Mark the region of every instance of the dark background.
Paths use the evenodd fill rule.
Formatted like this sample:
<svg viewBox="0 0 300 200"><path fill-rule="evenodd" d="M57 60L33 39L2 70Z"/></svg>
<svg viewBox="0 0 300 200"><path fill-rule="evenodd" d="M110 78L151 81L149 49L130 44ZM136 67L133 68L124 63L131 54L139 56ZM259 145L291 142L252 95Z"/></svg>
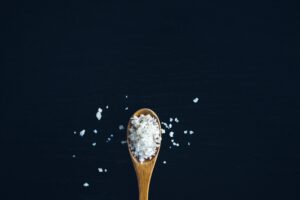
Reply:
<svg viewBox="0 0 300 200"><path fill-rule="evenodd" d="M1 108L1 169L1 199L137 199L137 187L135 175L126 148L116 143L109 145L99 142L95 150L90 147L91 138L80 140L72 135L73 131L87 127L109 130L121 123L126 123L132 112L141 107L149 107L155 110L164 121L170 116L178 116L181 122L178 128L192 129L196 132L191 141L193 145L189 148L183 147L170 151L164 142L152 181L150 199L299 199L300 172L298 132L295 125L299 123L298 50L299 9L296 4L283 1L237 2L219 1L141 1L123 2L109 1L36 2L11 2L1 5ZM95 117L97 106L111 105L111 110L104 115L101 127ZM100 175L95 170L99 166L106 166L110 173ZM199 104L192 104L193 97L199 97ZM81 187L84 181L91 183L89 188ZM126 104L130 109L127 113L122 110ZM129 95L128 101L123 100L125 93ZM161 165L162 160L167 160L168 165ZM78 159L70 158L75 153Z"/></svg>

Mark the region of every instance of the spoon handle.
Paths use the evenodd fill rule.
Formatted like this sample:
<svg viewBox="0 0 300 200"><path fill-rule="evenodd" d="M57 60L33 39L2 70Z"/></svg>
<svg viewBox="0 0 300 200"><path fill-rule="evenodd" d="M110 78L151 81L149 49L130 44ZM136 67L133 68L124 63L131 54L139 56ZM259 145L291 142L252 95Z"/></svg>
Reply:
<svg viewBox="0 0 300 200"><path fill-rule="evenodd" d="M148 200L149 189L151 176L151 172L150 174L149 171L141 170L138 173L138 178L139 194L139 200Z"/></svg>

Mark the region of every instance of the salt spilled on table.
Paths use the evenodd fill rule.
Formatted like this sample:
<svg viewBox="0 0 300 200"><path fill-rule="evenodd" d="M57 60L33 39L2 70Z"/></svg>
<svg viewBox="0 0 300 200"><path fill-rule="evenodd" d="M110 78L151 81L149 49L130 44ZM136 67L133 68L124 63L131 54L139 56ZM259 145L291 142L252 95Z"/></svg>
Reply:
<svg viewBox="0 0 300 200"><path fill-rule="evenodd" d="M98 133L97 129L94 129L93 131L96 135Z"/></svg>
<svg viewBox="0 0 300 200"><path fill-rule="evenodd" d="M79 133L82 138L85 134L85 129L81 130L83 131L79 131L81 132Z"/></svg>
<svg viewBox="0 0 300 200"><path fill-rule="evenodd" d="M89 187L89 183L86 182L82 185L85 187Z"/></svg>
<svg viewBox="0 0 300 200"><path fill-rule="evenodd" d="M131 126L129 130L128 141L129 139L129 148L131 151L134 157L136 157L139 162L143 163L145 160L150 159L155 156L160 145L161 141L160 128L157 120L150 115L143 115L143 114L139 116L133 116L130 121Z"/></svg>
<svg viewBox="0 0 300 200"><path fill-rule="evenodd" d="M98 110L96 114L96 117L99 121L102 117L102 111L104 111L100 108L98 108Z"/></svg>
<svg viewBox="0 0 300 200"><path fill-rule="evenodd" d="M193 99L193 102L196 103L199 101L199 98L197 97Z"/></svg>
<svg viewBox="0 0 300 200"><path fill-rule="evenodd" d="M119 125L119 130L124 130L126 128L122 125Z"/></svg>

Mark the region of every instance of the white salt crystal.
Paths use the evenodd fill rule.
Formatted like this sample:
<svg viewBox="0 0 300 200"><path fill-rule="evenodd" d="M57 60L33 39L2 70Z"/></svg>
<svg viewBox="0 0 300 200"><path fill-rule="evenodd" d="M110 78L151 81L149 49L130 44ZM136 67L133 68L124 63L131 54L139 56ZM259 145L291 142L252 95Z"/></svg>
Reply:
<svg viewBox="0 0 300 200"><path fill-rule="evenodd" d="M104 168L104 172L107 172L109 170L105 169Z"/></svg>
<svg viewBox="0 0 300 200"><path fill-rule="evenodd" d="M98 132L95 128L93 131L96 135Z"/></svg>
<svg viewBox="0 0 300 200"><path fill-rule="evenodd" d="M96 146L96 142L94 142L93 141L92 146Z"/></svg>
<svg viewBox="0 0 300 200"><path fill-rule="evenodd" d="M111 138L115 136L113 135L112 133L110 136Z"/></svg>
<svg viewBox="0 0 300 200"><path fill-rule="evenodd" d="M107 104L105 108L108 109L109 107Z"/></svg>
<svg viewBox="0 0 300 200"><path fill-rule="evenodd" d="M169 134L170 137L173 137L174 136L174 132L172 130Z"/></svg>
<svg viewBox="0 0 300 200"><path fill-rule="evenodd" d="M170 123L169 125L169 129L172 128L172 124Z"/></svg>
<svg viewBox="0 0 300 200"><path fill-rule="evenodd" d="M190 134L194 134L194 131L190 130L189 133Z"/></svg>
<svg viewBox="0 0 300 200"><path fill-rule="evenodd" d="M127 100L128 96L128 95L126 95L125 97Z"/></svg>
<svg viewBox="0 0 300 200"><path fill-rule="evenodd" d="M99 121L102 117L102 109L100 108L98 108L98 110L96 114L96 117Z"/></svg>
<svg viewBox="0 0 300 200"><path fill-rule="evenodd" d="M193 99L193 102L196 103L199 101L199 98L197 97Z"/></svg>
<svg viewBox="0 0 300 200"><path fill-rule="evenodd" d="M103 171L103 169L102 168L98 168L98 170L101 174Z"/></svg>
<svg viewBox="0 0 300 200"><path fill-rule="evenodd" d="M128 110L130 108L126 107L125 106L125 110Z"/></svg>
<svg viewBox="0 0 300 200"><path fill-rule="evenodd" d="M74 135L75 134L78 132L74 131Z"/></svg>
<svg viewBox="0 0 300 200"><path fill-rule="evenodd" d="M173 147L169 146L169 150L170 149Z"/></svg>
<svg viewBox="0 0 300 200"><path fill-rule="evenodd" d="M81 132L79 133L82 138L85 134L85 129L81 130L83 131L79 131Z"/></svg>
<svg viewBox="0 0 300 200"><path fill-rule="evenodd" d="M122 125L119 125L119 130L124 130L126 128Z"/></svg>
<svg viewBox="0 0 300 200"><path fill-rule="evenodd" d="M173 118L170 118L169 121L172 122L173 120Z"/></svg>
<svg viewBox="0 0 300 200"><path fill-rule="evenodd" d="M162 129L161 127L161 133L164 134L165 134L165 129Z"/></svg>
<svg viewBox="0 0 300 200"><path fill-rule="evenodd" d="M86 182L82 185L85 187L89 187L89 183Z"/></svg>
<svg viewBox="0 0 300 200"><path fill-rule="evenodd" d="M186 130L184 130L184 134L187 134L189 132Z"/></svg>
<svg viewBox="0 0 300 200"><path fill-rule="evenodd" d="M168 162L164 161L163 160L163 164L166 164Z"/></svg>
<svg viewBox="0 0 300 200"><path fill-rule="evenodd" d="M173 120L177 123L179 123L179 122L178 118L176 118Z"/></svg>
<svg viewBox="0 0 300 200"><path fill-rule="evenodd" d="M125 140L121 141L121 143L122 145L128 143L126 142L128 141Z"/></svg>
<svg viewBox="0 0 300 200"><path fill-rule="evenodd" d="M71 156L74 158L77 156L74 154Z"/></svg>
<svg viewBox="0 0 300 200"><path fill-rule="evenodd" d="M190 146L190 142L186 143L189 145L187 146Z"/></svg>
<svg viewBox="0 0 300 200"><path fill-rule="evenodd" d="M131 127L129 130L128 141L129 139L129 148L134 156L137 158L139 162L143 163L145 160L150 159L157 153L157 149L160 145L161 141L161 137L160 132L159 125L156 119L152 117L152 116L148 114L149 115L140 115L139 117L135 116L132 117L130 123L131 123Z"/></svg>
<svg viewBox="0 0 300 200"><path fill-rule="evenodd" d="M169 125L167 123L163 122L160 123L165 126L165 128L169 129Z"/></svg>

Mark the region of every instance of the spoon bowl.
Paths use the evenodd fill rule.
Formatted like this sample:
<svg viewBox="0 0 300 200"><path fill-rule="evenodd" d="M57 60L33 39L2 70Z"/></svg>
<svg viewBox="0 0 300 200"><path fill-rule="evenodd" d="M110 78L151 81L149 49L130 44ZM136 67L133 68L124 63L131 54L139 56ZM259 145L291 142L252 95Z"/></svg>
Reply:
<svg viewBox="0 0 300 200"><path fill-rule="evenodd" d="M150 159L146 160L142 163L138 161L138 160L132 153L128 145L128 148L131 159L137 176L139 191L139 200L148 200L149 189L151 178L159 152L160 148L160 144L157 149L156 154ZM132 115L135 116L146 115L148 114L157 120L159 127L160 133L160 137L161 135L161 126L160 121L158 117L155 112L150 109L146 108L144 108L137 111ZM127 144L130 142L128 138L129 132L131 125L131 119L130 119L128 124L127 131Z"/></svg>

